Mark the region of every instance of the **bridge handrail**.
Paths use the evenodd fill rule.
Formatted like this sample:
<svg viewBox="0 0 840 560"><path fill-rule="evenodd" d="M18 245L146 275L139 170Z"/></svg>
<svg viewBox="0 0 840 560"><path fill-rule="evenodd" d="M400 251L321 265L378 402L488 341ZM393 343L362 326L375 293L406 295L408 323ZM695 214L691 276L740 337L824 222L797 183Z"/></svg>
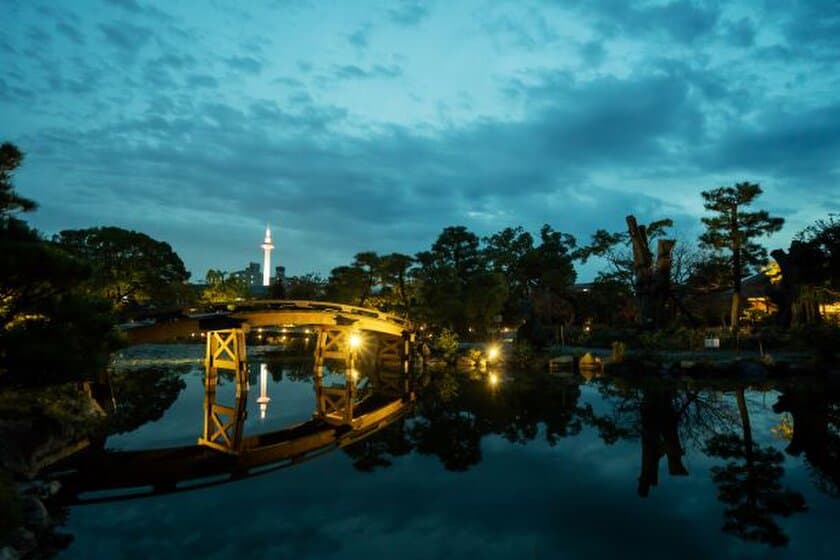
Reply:
<svg viewBox="0 0 840 560"><path fill-rule="evenodd" d="M207 305L211 308L223 308L218 311L234 313L238 311L259 311L263 308L267 310L277 310L278 306L284 309L294 309L324 311L334 311L351 315L360 315L389 322L402 326L411 331L411 322L406 318L374 309L333 302L305 300L247 300L244 301L221 302Z"/></svg>

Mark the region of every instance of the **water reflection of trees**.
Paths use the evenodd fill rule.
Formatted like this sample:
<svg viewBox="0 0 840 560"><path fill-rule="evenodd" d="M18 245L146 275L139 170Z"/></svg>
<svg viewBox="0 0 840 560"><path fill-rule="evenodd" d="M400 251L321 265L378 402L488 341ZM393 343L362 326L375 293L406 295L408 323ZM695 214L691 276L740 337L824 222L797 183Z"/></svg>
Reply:
<svg viewBox="0 0 840 560"><path fill-rule="evenodd" d="M683 458L688 447L720 460L710 471L724 509L723 531L747 540L782 546L789 540L777 520L806 510L804 496L783 486L783 456L772 447L758 445L754 440L744 384L707 385L658 380L637 383L602 379L595 382L606 408L581 403L578 381L546 375L522 376L494 391L484 378L474 378L453 372L436 372L418 403L415 418L398 424L347 450L357 469L368 471L391 465L394 457L411 452L437 456L447 470L464 471L482 461L481 442L486 435L497 435L512 443L525 444L541 435L552 446L561 438L579 434L584 425L592 426L607 445L622 440L639 442L641 452L637 493L644 498L658 482L660 464L665 459L669 476L689 475ZM840 445L825 445L831 435L837 443L838 410L827 404L814 404L823 392L806 393L800 388L795 392L787 391L777 403L777 411L784 409L794 415L794 426L816 425L801 433L795 431L788 453L804 453L810 463L825 466L824 486L837 489L836 467Z"/></svg>
<svg viewBox="0 0 840 560"><path fill-rule="evenodd" d="M373 437L367 438L351 446L345 448L345 452L353 459L353 466L358 470L365 472L371 472L378 468L391 467L393 458L409 454L414 448L414 443L409 439L406 418L402 418L386 427Z"/></svg>
<svg viewBox="0 0 840 560"><path fill-rule="evenodd" d="M730 384L706 387L656 380L634 384L603 382L598 390L611 405L608 414L595 414L590 407L583 409L587 422L596 427L605 443L612 443L620 439L639 439L641 444L641 462L638 492L644 498L658 482L659 463L663 456L667 457L669 475L681 476L689 474L682 461L686 442L707 455L721 459L724 463L711 468L712 479L718 488L718 499L725 505L723 530L744 539L779 546L787 543L788 538L777 522L777 517L786 517L806 509L803 495L783 487L783 456L772 447L756 445L753 438L745 384ZM734 393L734 407L731 399L724 398L724 393Z"/></svg>
<svg viewBox="0 0 840 560"><path fill-rule="evenodd" d="M422 391L417 406L417 413L411 421L390 427L381 434L358 444L364 447L364 454L354 446L346 451L355 458L364 456L365 461L356 463L358 468L365 470L390 465L390 458L414 450L420 454L437 456L446 470L459 471L467 470L481 461L481 439L489 435L498 435L513 443L524 444L537 438L542 427L546 441L553 446L560 438L578 433L583 426L576 412L580 391L576 382L549 376L532 376L519 378L497 390L489 386L486 377L474 378L451 371L434 371L427 389ZM388 440L384 445L380 440Z"/></svg>
<svg viewBox="0 0 840 560"><path fill-rule="evenodd" d="M762 542L775 546L787 545L788 537L775 521L776 516L786 517L806 510L804 497L799 493L783 488L781 481L784 472L782 455L772 447L754 444L744 385L739 385L734 388L741 427L740 433L716 434L709 439L705 450L708 455L719 457L726 461L725 465L712 467L712 478L719 490L718 499L726 505L723 530L746 540Z"/></svg>
<svg viewBox="0 0 840 560"><path fill-rule="evenodd" d="M135 370L113 374L110 379L111 405L113 410L108 423L108 434L116 434L130 432L149 422L158 420L170 408L186 385L182 376L191 370L191 364L183 366Z"/></svg>
<svg viewBox="0 0 840 560"><path fill-rule="evenodd" d="M833 497L840 497L840 383L827 381L816 381L804 382L800 381L783 387L782 392L772 409L778 413L789 413L793 419L793 430L790 442L785 451L792 456L803 456L810 469L816 488Z"/></svg>
<svg viewBox="0 0 840 560"><path fill-rule="evenodd" d="M367 472L391 466L396 458L413 452L437 457L446 470L465 471L482 461L482 438L495 435L517 445L543 438L552 447L562 438L579 434L584 426L592 427L607 445L620 441L638 441L640 452L638 494L644 498L657 484L663 458L670 476L689 475L683 456L689 448L718 460L710 471L720 502L724 505L722 530L743 539L778 546L788 541L779 519L807 510L803 495L784 486L784 456L773 447L755 442L746 384L716 384L657 380L634 382L601 379L592 381L602 400L597 409L580 401L580 380L535 374L509 379L498 386L491 385L486 375L473 377L452 371L436 371L420 395L413 418L399 420L374 435L344 449L356 469ZM781 392L773 411L790 415L794 420L786 453L805 458L818 488L832 496L840 495L840 387L823 382L818 384L795 381L776 388ZM181 372L170 369L133 372L112 380L116 406L110 433L126 432L162 416L184 387ZM268 368L275 380L310 381L311 361L269 362Z"/></svg>
<svg viewBox="0 0 840 560"><path fill-rule="evenodd" d="M806 511L805 500L801 494L783 487L781 481L784 471L782 465L783 455L771 447L754 445L745 431L743 437L736 434L721 434L709 439L706 450L709 455L719 457L726 461L725 465L712 467L712 478L719 490L718 499L726 505L723 530L746 540L761 542L776 546L787 545L788 537L775 521L778 516L787 517L795 513Z"/></svg>
<svg viewBox="0 0 840 560"><path fill-rule="evenodd" d="M269 373L275 382L280 382L285 378L291 381L302 382L307 382L312 380L313 376L313 360L307 356L307 358L283 359L270 359L265 362ZM254 371L255 377L259 370L258 367Z"/></svg>

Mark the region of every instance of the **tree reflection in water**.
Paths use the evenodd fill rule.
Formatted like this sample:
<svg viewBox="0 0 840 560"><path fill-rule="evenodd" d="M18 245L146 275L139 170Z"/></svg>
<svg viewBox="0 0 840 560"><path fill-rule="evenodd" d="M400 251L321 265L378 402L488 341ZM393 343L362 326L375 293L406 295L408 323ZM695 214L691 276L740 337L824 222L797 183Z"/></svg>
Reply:
<svg viewBox="0 0 840 560"><path fill-rule="evenodd" d="M110 380L110 393L112 397L110 404L106 398L104 402L107 408L113 408L108 424L108 435L130 432L149 422L157 421L173 404L186 386L183 375L191 370L192 366L185 365L175 367L135 370L113 374Z"/></svg>
<svg viewBox="0 0 840 560"><path fill-rule="evenodd" d="M577 382L546 375L522 377L505 384L503 391L491 385L484 376L474 377L451 370L436 370L430 374L429 383L421 393L412 419L390 426L382 432L345 450L353 458L358 469L366 471L391 465L391 457L407 454L413 450L421 454L437 456L446 470L464 472L481 461L481 439L488 435L498 435L513 443L524 444L535 439L543 425L546 441L553 446L562 437L579 433L583 424L576 410L580 392Z"/></svg>
<svg viewBox="0 0 840 560"><path fill-rule="evenodd" d="M777 546L787 544L788 538L776 520L807 510L803 495L783 486L783 455L771 447L754 444L745 393L747 385L730 383L705 386L658 379L637 382L603 379L596 380L598 391L609 406L606 412L595 413L589 404L580 402L579 381L546 375L530 374L505 383L502 390L490 390L485 380L452 371L436 371L423 392L413 419L405 420L347 450L357 469L364 471L390 466L394 457L412 452L437 456L447 470L465 471L482 461L481 438L496 434L513 443L524 444L536 438L542 426L546 441L553 446L560 438L577 435L585 424L594 428L606 445L622 440L639 440L641 452L637 493L644 498L657 484L661 460L664 456L670 476L688 476L683 458L688 448L725 461L711 469L712 480L718 486L718 499L725 505L723 530L742 539ZM825 391L805 391L801 388L785 390L776 406L776 412L788 411L794 416L794 434L788 453L803 453L825 488L836 493L840 439L838 406L828 403Z"/></svg>
<svg viewBox="0 0 840 560"><path fill-rule="evenodd" d="M481 439L492 434L520 446L541 437L552 447L562 438L579 435L584 426L592 427L605 444L639 440L640 454L637 494L645 498L657 484L663 457L670 476L689 476L684 457L687 452L701 452L720 461L710 470L723 510L723 531L745 540L776 546L786 545L789 539L778 520L807 510L803 495L784 486L784 456L774 448L755 443L745 384L682 382L654 379L631 381L602 378L591 380L603 406L596 412L591 404L581 401L581 379L538 374L511 376L499 385L490 384L486 375L471 375L448 370L432 371L418 399L413 417L400 419L375 434L343 449L356 469L364 473L390 467L397 458L414 452L438 457L445 470L467 471L482 460ZM792 381L778 387L780 394L772 410L792 416L793 424L787 454L804 457L820 490L835 497L840 487L840 387L823 382L817 384ZM111 434L128 431L157 418L175 401L184 386L179 372L168 369L137 372L112 380L117 405L110 428ZM274 380L311 381L311 360L268 364ZM372 386L380 386L375 378L369 379Z"/></svg>
<svg viewBox="0 0 840 560"><path fill-rule="evenodd" d="M803 495L782 487L781 480L784 473L782 454L771 447L756 446L748 438L732 434L724 434L711 437L705 450L709 455L719 457L727 461L725 465L712 467L712 477L719 489L718 499L727 506L724 512L723 530L746 540L761 542L776 546L787 545L788 537L775 521L776 516L787 517L795 513L807 510Z"/></svg>
<svg viewBox="0 0 840 560"><path fill-rule="evenodd" d="M784 474L782 455L771 447L761 447L754 443L745 393L747 386L743 383L701 387L660 380L651 380L637 383L605 382L600 388L602 395L613 403L611 414L597 416L586 410L588 422L597 427L605 442L609 444L619 439L641 439L642 456L638 490L640 496L647 497L650 487L657 484L660 458L667 455L669 475L682 476L689 474L682 461L684 452L683 441L690 441L694 447L708 455L727 461L725 465L712 467L712 479L718 487L718 499L725 505L723 530L744 539L779 546L786 544L789 539L776 522L778 516L784 517L807 510L803 495L783 487L781 480ZM734 391L736 407L722 395Z"/></svg>

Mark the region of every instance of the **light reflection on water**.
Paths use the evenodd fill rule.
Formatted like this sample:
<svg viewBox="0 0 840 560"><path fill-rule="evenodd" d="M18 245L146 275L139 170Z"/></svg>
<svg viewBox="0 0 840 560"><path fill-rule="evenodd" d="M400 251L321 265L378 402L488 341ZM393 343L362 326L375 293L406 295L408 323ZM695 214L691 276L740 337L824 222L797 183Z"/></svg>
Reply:
<svg viewBox="0 0 840 560"><path fill-rule="evenodd" d="M285 470L213 488L126 502L72 508L65 528L77 539L61 556L68 558L160 556L338 558L396 555L407 558L616 557L706 558L711 557L832 558L840 541L834 528L840 509L837 496L838 406L822 384L812 389L765 385L744 390L749 432L738 405L738 385L704 388L702 384L629 383L498 371L495 382L488 374L434 374L423 391L415 414L350 447ZM246 434L271 431L312 418L311 362L286 363L251 360ZM203 389L201 368L192 365L178 375L185 385L159 419L108 439L108 448L131 449L194 444L201 430ZM748 517L725 513L752 503L765 516L739 527ZM260 372L265 370L269 403L263 420L259 409ZM791 433L779 427L793 417L808 430ZM220 382L219 396L233 400L233 382ZM748 539L778 542L781 534L788 546L775 547ZM756 452L743 454L746 432ZM727 505L720 497L722 490L733 503Z"/></svg>

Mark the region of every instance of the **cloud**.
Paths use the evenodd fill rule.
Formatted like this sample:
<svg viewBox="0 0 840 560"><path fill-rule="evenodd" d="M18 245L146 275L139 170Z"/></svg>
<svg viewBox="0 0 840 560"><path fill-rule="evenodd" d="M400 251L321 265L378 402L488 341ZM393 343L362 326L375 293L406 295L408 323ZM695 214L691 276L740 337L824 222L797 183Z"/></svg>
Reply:
<svg viewBox="0 0 840 560"><path fill-rule="evenodd" d="M428 8L421 2L417 0L400 0L392 3L393 7L388 12L389 18L395 23L406 26L413 26L418 24L429 15Z"/></svg>
<svg viewBox="0 0 840 560"><path fill-rule="evenodd" d="M147 16L162 22L167 22L172 21L172 17L154 6L141 4L136 0L105 0L106 3L118 9L120 9L133 16Z"/></svg>
<svg viewBox="0 0 840 560"><path fill-rule="evenodd" d="M217 79L212 76L204 74L193 74L187 76L186 81L188 86L193 87L202 87L213 88L218 87L219 83Z"/></svg>
<svg viewBox="0 0 840 560"><path fill-rule="evenodd" d="M273 84L278 84L286 86L292 88L298 88L303 87L304 83L297 79L285 76L281 76L273 79L271 82Z"/></svg>
<svg viewBox="0 0 840 560"><path fill-rule="evenodd" d="M818 57L822 59L828 58L836 61L838 48L840 48L840 17L835 3L829 1L825 2L812 2L800 0L789 2L781 2L777 0L768 0L766 7L769 13L782 20L782 30L790 48L801 50L805 56Z"/></svg>
<svg viewBox="0 0 840 560"><path fill-rule="evenodd" d="M56 30L76 44L81 46L85 44L85 37L76 27L68 23L60 22L55 25Z"/></svg>
<svg viewBox="0 0 840 560"><path fill-rule="evenodd" d="M481 27L503 43L501 47L512 46L532 51L546 47L558 38L557 33L547 21L543 14L535 10L510 12L507 6L501 5L495 9L491 9L487 14L483 14Z"/></svg>
<svg viewBox="0 0 840 560"><path fill-rule="evenodd" d="M224 61L227 66L234 70L255 75L257 75L261 73L263 65L259 61L252 57L244 56L235 56L229 58Z"/></svg>
<svg viewBox="0 0 840 560"><path fill-rule="evenodd" d="M364 70L356 65L346 65L342 66L336 66L334 74L336 78L343 79L363 79L382 78L389 79L396 78L402 75L402 69L396 65L375 65L368 70Z"/></svg>
<svg viewBox="0 0 840 560"><path fill-rule="evenodd" d="M715 169L731 171L741 170L775 176L779 178L798 179L814 191L835 191L840 175L840 166L837 162L837 155L840 151L840 103L831 103L811 109L793 112L774 110L765 110L758 114L755 123L736 123L724 132L720 140L709 151L701 163Z"/></svg>
<svg viewBox="0 0 840 560"><path fill-rule="evenodd" d="M743 48L752 47L755 43L756 30L755 25L750 18L745 17L735 21L727 21L723 26L723 32L728 43L734 47Z"/></svg>
<svg viewBox="0 0 840 560"><path fill-rule="evenodd" d="M597 67L601 65L606 58L606 50L601 41L589 41L580 45L579 50L580 55L584 63L588 67Z"/></svg>
<svg viewBox="0 0 840 560"><path fill-rule="evenodd" d="M616 1L592 3L579 1L577 6L580 13L586 17L594 19L596 26L604 33L610 36L623 35L634 37L641 33L648 34L663 34L675 42L690 44L711 33L714 29L720 16L720 6L714 1L673 0L669 2L643 5Z"/></svg>
<svg viewBox="0 0 840 560"><path fill-rule="evenodd" d="M189 69L196 65L196 59L192 56L188 54L178 54L171 52L167 52L153 60L152 63L156 65L170 68L174 70L181 71Z"/></svg>
<svg viewBox="0 0 840 560"><path fill-rule="evenodd" d="M348 36L349 43L358 48L364 48L368 46L369 37L372 27L368 24L367 24L360 27Z"/></svg>
<svg viewBox="0 0 840 560"><path fill-rule="evenodd" d="M699 190L739 180L762 181L769 206L797 208L803 220L836 205L839 107L830 95L838 87L831 12L815 4L768 1L765 6L738 9L713 2L670 1L639 4L576 1L533 8L514 2L439 18L418 1L389 5L379 14L347 7L349 28L339 28L328 42L319 37L324 15L305 3L278 4L285 18L269 19L278 12L249 6L249 18L208 5L203 18L190 6L173 5L171 21L189 21L181 29L153 17L141 0L108 4L96 20L19 4L15 34L4 29L0 50L13 64L0 66L0 121L29 157L19 178L22 191L43 203L34 225L49 230L110 220L144 231L169 233L193 270L242 268L242 250L269 220L279 220L289 241L283 256L292 273L314 269L325 272L363 249L410 252L426 248L443 226L462 223L482 234L520 223L533 231L545 222L583 238L599 227L615 229L631 211L642 220L671 216L693 224L702 211ZM224 228L228 239L215 264L190 231L190 223L201 223L202 236ZM402 36L389 53L372 53L371 25L378 37ZM260 40L276 25L274 45ZM814 21L814 38L803 32Z"/></svg>
<svg viewBox="0 0 840 560"><path fill-rule="evenodd" d="M519 222L534 229L544 222L561 223L579 235L594 228L593 216L607 228L611 219L620 221L629 207L661 212L661 200L607 189L593 182L589 170L594 162L617 170L654 165L668 154L661 142L696 134L701 123L682 83L669 77L644 76L625 81L606 79L584 85L552 79L521 92L535 103L548 96L557 100L524 122L489 121L427 137L404 127L390 126L365 139L340 133L347 112L307 103L294 113L269 100L253 101L245 111L221 102L203 105L193 117L136 119L114 126L95 128L71 138L78 149L53 150L91 170L107 163L110 170L108 180L85 175L79 182L95 187L98 202L87 200L91 212L103 211L96 204L112 204L176 208L188 197L194 211L212 216L222 207L241 216L263 216L267 208L275 208L285 226L313 234L311 223L330 223L330 229L318 234L335 252L324 269L341 263L341 257L368 248L413 252L425 248L444 225L463 222L485 234ZM84 200L71 190L53 201ZM192 261L210 264L185 242ZM33 149L42 152L50 141L41 139ZM306 260L303 252L293 250L289 257ZM578 199L573 212L565 200ZM149 220L160 213L149 210Z"/></svg>
<svg viewBox="0 0 840 560"><path fill-rule="evenodd" d="M154 33L148 28L124 22L115 22L107 24L100 24L98 27L102 32L106 41L115 47L123 51L132 52L142 47L149 42Z"/></svg>
<svg viewBox="0 0 840 560"><path fill-rule="evenodd" d="M143 9L140 5L136 0L105 0L106 3L111 5L125 10L131 13L138 14L143 12Z"/></svg>
<svg viewBox="0 0 840 560"><path fill-rule="evenodd" d="M49 44L52 40L51 35L46 32L38 27L30 27L26 33L27 38L30 42L35 44L39 47L43 47L45 44Z"/></svg>
<svg viewBox="0 0 840 560"><path fill-rule="evenodd" d="M8 82L0 76L0 100L10 103L17 102L28 103L34 100L36 96L32 90L22 87L16 85L12 82Z"/></svg>

